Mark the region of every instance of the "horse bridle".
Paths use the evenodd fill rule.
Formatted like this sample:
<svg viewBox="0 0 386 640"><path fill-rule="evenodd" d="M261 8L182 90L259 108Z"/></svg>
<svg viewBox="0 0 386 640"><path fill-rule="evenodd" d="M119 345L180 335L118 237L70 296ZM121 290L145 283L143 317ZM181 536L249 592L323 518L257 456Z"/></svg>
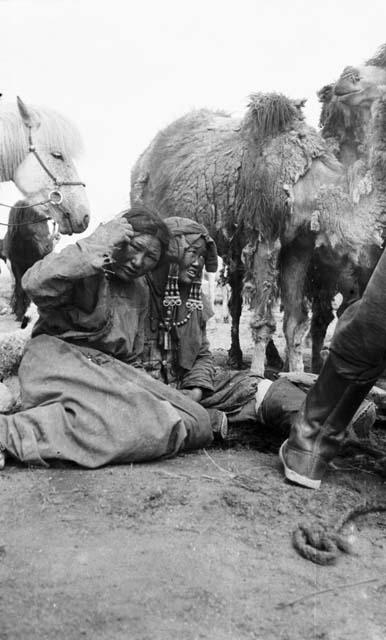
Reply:
<svg viewBox="0 0 386 640"><path fill-rule="evenodd" d="M47 200L31 204L21 205L17 208L23 209L51 203L50 204L58 208L67 219L71 227L70 214L61 205L63 201L63 196L60 187L65 186L81 186L86 187L85 183L81 181L69 181L59 180L50 170L44 162L36 149L32 137L32 125L24 123L29 130L28 133L28 152L33 154L43 169L53 182L56 188L49 192ZM0 223L1 226L13 227L14 226L22 226L30 224L36 224L46 220L51 220L53 216L48 216L46 217L34 222L26 222L15 224ZM13 205L6 204L0 202L0 205L11 209ZM57 224L54 219L55 227Z"/></svg>

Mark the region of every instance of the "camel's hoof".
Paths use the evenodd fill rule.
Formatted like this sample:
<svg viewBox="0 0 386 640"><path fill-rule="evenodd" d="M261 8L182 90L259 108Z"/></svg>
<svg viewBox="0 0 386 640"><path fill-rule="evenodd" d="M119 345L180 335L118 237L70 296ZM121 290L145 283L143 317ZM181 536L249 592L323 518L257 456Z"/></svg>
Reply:
<svg viewBox="0 0 386 640"><path fill-rule="evenodd" d="M230 369L237 370L241 370L245 368L242 362L237 361L229 359L228 358L227 364Z"/></svg>
<svg viewBox="0 0 386 640"><path fill-rule="evenodd" d="M284 361L280 358L278 359L268 360L267 363L266 367L271 370L282 371L284 367Z"/></svg>
<svg viewBox="0 0 386 640"><path fill-rule="evenodd" d="M243 367L242 351L234 352L231 350L229 351L228 352L228 365L233 369L242 369Z"/></svg>

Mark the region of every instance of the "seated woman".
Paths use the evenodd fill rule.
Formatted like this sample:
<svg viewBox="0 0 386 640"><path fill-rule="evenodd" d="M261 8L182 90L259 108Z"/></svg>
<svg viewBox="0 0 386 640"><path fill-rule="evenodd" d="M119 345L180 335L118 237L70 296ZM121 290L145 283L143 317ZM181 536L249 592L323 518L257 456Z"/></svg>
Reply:
<svg viewBox="0 0 386 640"><path fill-rule="evenodd" d="M141 276L157 266L163 256L169 240L168 230L158 214L138 206L104 225L100 225L93 234L64 249L58 254L50 254L27 271L23 279L23 286L38 308L40 316L23 357L19 371L22 405L20 411L12 415L0 415L0 448L22 462L40 464L53 459L66 460L91 468L114 462L133 462L175 455L179 450L205 446L212 441L212 433L207 412L188 396L151 378L135 366L143 348L143 328L148 306L147 288Z"/></svg>
<svg viewBox="0 0 386 640"><path fill-rule="evenodd" d="M283 439L288 435L293 419L303 402L307 391L315 381L311 374L284 376L273 382L246 371L224 371L215 369L206 333L206 322L212 313L205 299L201 294L201 281L204 264L208 272L217 270L216 248L205 227L194 221L179 217L165 219L171 237L167 254L170 265L164 264L146 276L150 293L149 317L145 324L144 367L152 376L178 388L209 411L214 431L226 438L227 425L254 423L274 431L279 438ZM368 433L368 429L375 419L375 407L373 402L365 401L357 415L355 425L358 433Z"/></svg>
<svg viewBox="0 0 386 640"><path fill-rule="evenodd" d="M206 322L212 314L208 302L201 295L201 282L204 263L208 272L215 272L217 268L217 250L214 242L203 225L185 218L173 217L166 220L171 237L167 253L168 262L162 265L146 277L150 292L149 313L145 326L145 341L142 359L145 370L154 378L179 389L195 401L200 402L215 390L215 371L206 333ZM213 431L225 435L227 423L225 414L212 407L208 407Z"/></svg>

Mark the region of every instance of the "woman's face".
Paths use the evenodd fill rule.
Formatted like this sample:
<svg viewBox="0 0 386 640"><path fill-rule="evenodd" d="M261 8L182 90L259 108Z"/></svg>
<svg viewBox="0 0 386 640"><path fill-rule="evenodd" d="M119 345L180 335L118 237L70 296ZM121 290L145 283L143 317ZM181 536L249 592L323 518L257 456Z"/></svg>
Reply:
<svg viewBox="0 0 386 640"><path fill-rule="evenodd" d="M206 250L206 242L201 236L185 249L181 263L179 265L179 281L184 284L191 284L193 281L201 278L203 268L205 264Z"/></svg>
<svg viewBox="0 0 386 640"><path fill-rule="evenodd" d="M161 256L161 244L157 237L147 234L135 233L131 241L112 255L115 261L112 268L117 278L127 282L139 277L152 270L156 267Z"/></svg>

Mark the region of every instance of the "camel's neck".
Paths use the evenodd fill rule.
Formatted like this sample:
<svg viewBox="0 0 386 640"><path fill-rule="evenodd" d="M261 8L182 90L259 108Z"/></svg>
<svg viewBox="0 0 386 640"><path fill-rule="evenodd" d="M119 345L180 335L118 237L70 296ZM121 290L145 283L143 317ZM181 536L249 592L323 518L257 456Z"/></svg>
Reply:
<svg viewBox="0 0 386 640"><path fill-rule="evenodd" d="M385 137L386 125L386 99L381 98L377 101L378 103L373 110L373 118L371 144L370 167L373 186L376 196L377 208L383 228L385 228L386 222L386 182L385 178L386 174L386 141Z"/></svg>
<svg viewBox="0 0 386 640"><path fill-rule="evenodd" d="M360 160L365 168L370 169L372 161L372 156L374 148L382 141L386 127L385 107L383 99L379 99L374 102L372 106L364 108L358 113L350 119L345 130L341 132L338 153L340 161L348 171Z"/></svg>
<svg viewBox="0 0 386 640"><path fill-rule="evenodd" d="M366 109L361 111L360 115L353 124L346 129L340 143L340 160L347 169L360 159L367 165L368 165L371 148L371 143L373 122L370 110Z"/></svg>

